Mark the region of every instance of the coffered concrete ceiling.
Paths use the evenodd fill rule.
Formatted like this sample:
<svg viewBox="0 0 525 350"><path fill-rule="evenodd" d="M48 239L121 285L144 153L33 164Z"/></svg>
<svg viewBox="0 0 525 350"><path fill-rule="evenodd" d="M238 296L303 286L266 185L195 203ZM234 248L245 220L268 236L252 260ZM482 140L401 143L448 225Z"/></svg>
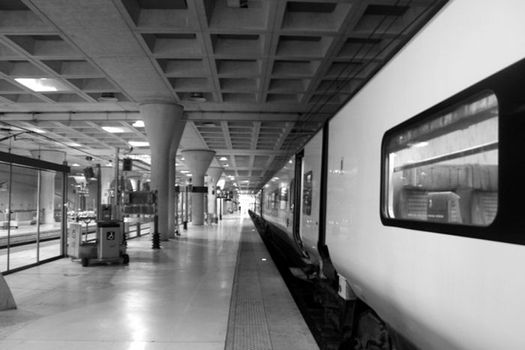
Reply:
<svg viewBox="0 0 525 350"><path fill-rule="evenodd" d="M141 102L155 100L181 103L188 120L179 149L192 148L207 148L217 151L213 166L225 166L225 173L243 190L255 190L265 182L349 99L445 4L444 0L215 0L0 0L0 129L1 149L27 155L29 149L57 149L67 151L69 164L77 164L81 167L114 159L116 147L122 155L141 159L135 163L137 170L147 172L149 148L136 146L131 149L130 141L147 141L138 106ZM55 91L34 91L20 83L20 78L48 78L59 81ZM107 132L104 127L119 127L119 133ZM184 161L178 158L178 170L184 169ZM86 161L86 155L95 158L91 163Z"/></svg>

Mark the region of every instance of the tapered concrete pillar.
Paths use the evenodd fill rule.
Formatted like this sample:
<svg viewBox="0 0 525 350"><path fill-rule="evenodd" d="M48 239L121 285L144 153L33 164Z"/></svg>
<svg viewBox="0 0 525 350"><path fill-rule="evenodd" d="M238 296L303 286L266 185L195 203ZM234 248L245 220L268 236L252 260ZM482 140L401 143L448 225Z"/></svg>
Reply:
<svg viewBox="0 0 525 350"><path fill-rule="evenodd" d="M176 180L176 156L177 150L179 146L180 140L185 127L185 120L181 120L183 121L178 121L172 136L172 142L170 146L169 165L169 194L168 206L169 210L168 223L168 229L169 227L168 236L170 238L175 238L175 232L177 229L175 220L177 207L175 202L176 200L175 186Z"/></svg>
<svg viewBox="0 0 525 350"><path fill-rule="evenodd" d="M208 217L212 218L212 222L217 222L217 211L216 190L216 186L219 179L224 169L220 167L210 167L207 172L208 178Z"/></svg>
<svg viewBox="0 0 525 350"><path fill-rule="evenodd" d="M190 170L192 175L192 183L194 191L191 195L192 215L192 225L203 225L204 221L204 196L207 192L204 193L200 192L194 192L200 187L204 186L204 176L216 152L209 150L184 150L180 153L185 157L184 161L186 165Z"/></svg>
<svg viewBox="0 0 525 350"><path fill-rule="evenodd" d="M40 219L42 224L51 224L55 223L54 217L55 201L55 171L41 171L40 194L40 208L44 214ZM62 165L66 158L66 153L61 151L49 150L34 150L30 152L34 158Z"/></svg>
<svg viewBox="0 0 525 350"><path fill-rule="evenodd" d="M140 111L145 123L146 133L150 144L151 154L151 190L157 190L158 230L161 240L168 240L169 236L169 203L169 196L170 152L170 148L178 137L177 144L180 140L181 133L179 129L184 120L182 106L174 103L154 102L150 103L142 103L140 106Z"/></svg>

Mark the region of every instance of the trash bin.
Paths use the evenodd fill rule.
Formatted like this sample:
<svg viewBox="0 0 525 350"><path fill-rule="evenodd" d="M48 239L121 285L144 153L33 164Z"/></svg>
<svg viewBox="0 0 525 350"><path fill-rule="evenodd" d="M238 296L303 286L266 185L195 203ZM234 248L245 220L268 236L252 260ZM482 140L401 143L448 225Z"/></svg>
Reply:
<svg viewBox="0 0 525 350"><path fill-rule="evenodd" d="M116 221L107 221L103 222L97 222L98 230L98 259L115 259L120 257L120 248L122 240L122 230L120 222Z"/></svg>

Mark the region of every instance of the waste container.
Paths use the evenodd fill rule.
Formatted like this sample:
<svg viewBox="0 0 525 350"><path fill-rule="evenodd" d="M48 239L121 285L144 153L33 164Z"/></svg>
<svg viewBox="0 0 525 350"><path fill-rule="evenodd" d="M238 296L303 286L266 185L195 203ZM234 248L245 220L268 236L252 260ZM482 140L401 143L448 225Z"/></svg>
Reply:
<svg viewBox="0 0 525 350"><path fill-rule="evenodd" d="M122 241L122 230L120 222L112 221L103 221L97 223L98 231L98 259L115 259L120 257L120 248Z"/></svg>
<svg viewBox="0 0 525 350"><path fill-rule="evenodd" d="M88 266L89 262L91 261L107 263L112 262L120 262L124 264L129 264L129 257L126 253L126 248L123 241L123 237L124 233L123 228L123 223L116 221L99 221L97 224L97 237L96 242L89 245L85 244L80 246L80 257L83 266Z"/></svg>

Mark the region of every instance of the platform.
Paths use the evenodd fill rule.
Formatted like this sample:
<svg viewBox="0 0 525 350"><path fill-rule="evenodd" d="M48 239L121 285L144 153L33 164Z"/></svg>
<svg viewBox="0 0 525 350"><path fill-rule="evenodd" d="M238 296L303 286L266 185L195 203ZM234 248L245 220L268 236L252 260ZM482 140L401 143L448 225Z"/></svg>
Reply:
<svg viewBox="0 0 525 350"><path fill-rule="evenodd" d="M249 218L225 216L219 225L195 227L190 225L180 238L162 243L162 250L152 250L149 235L128 242L130 265L102 265L83 268L78 262L63 259L5 276L19 309L0 313L0 349L7 349L106 349L193 349L197 350L278 349L318 349L316 344Z"/></svg>

